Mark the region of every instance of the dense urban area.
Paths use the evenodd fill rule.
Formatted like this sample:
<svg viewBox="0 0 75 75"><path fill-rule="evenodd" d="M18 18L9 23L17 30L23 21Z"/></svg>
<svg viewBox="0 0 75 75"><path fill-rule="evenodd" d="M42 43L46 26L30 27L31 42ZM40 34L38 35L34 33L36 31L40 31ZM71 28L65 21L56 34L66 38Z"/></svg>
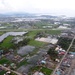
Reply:
<svg viewBox="0 0 75 75"><path fill-rule="evenodd" d="M17 14L15 15L0 15L0 75L74 75L75 65L75 18L73 17L59 16L41 15L28 15Z"/></svg>

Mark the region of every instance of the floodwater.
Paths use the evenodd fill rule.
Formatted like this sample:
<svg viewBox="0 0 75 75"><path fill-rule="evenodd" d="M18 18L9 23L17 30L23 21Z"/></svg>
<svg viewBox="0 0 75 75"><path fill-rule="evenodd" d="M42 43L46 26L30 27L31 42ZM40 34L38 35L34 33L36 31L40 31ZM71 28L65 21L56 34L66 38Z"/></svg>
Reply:
<svg viewBox="0 0 75 75"><path fill-rule="evenodd" d="M20 35L21 36L27 33L28 32L8 32L0 36L0 42L1 42L7 37L11 35L12 36L16 36Z"/></svg>

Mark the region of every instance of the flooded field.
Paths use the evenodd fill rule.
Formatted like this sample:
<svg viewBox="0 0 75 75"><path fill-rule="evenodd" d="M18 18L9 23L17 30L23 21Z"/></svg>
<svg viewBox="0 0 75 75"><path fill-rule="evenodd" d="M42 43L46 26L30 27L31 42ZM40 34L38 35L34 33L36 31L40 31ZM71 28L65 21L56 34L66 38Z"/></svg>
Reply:
<svg viewBox="0 0 75 75"><path fill-rule="evenodd" d="M27 33L28 32L8 32L0 36L0 42L1 42L7 37L11 35L12 36L19 36L17 35L21 36Z"/></svg>

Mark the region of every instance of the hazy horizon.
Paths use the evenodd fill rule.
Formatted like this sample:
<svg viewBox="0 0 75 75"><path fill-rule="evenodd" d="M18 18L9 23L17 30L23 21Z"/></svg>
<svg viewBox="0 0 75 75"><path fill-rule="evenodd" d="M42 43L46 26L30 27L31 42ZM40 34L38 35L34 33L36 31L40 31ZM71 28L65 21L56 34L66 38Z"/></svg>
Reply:
<svg viewBox="0 0 75 75"><path fill-rule="evenodd" d="M75 0L0 0L0 12L1 14L8 13L36 13L34 14L39 13L53 15L57 15L55 16L59 15L74 16L75 18Z"/></svg>

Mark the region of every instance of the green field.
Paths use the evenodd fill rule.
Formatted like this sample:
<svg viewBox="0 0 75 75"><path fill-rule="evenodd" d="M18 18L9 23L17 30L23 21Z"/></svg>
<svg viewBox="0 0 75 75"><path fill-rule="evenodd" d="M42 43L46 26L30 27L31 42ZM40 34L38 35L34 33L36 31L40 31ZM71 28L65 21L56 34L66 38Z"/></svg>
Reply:
<svg viewBox="0 0 75 75"><path fill-rule="evenodd" d="M44 32L45 36L47 34L53 35L57 35L61 33L61 30L31 30L33 31L29 31L29 32L26 36L30 38L31 38L31 40L28 45L31 45L36 47L40 47L45 45L47 43L43 42L35 41L35 38L34 37L38 34L36 33L43 32Z"/></svg>
<svg viewBox="0 0 75 75"><path fill-rule="evenodd" d="M3 70L1 72L0 70L0 75L3 75L7 72Z"/></svg>
<svg viewBox="0 0 75 75"><path fill-rule="evenodd" d="M53 35L57 35L61 33L61 30L46 30L46 33Z"/></svg>
<svg viewBox="0 0 75 75"><path fill-rule="evenodd" d="M8 59L4 58L3 58L1 59L0 60L0 64L10 64L11 63Z"/></svg>
<svg viewBox="0 0 75 75"><path fill-rule="evenodd" d="M0 35L4 34L4 32L0 32Z"/></svg>
<svg viewBox="0 0 75 75"><path fill-rule="evenodd" d="M12 43L11 42L13 38L13 36L9 36L5 39L3 40L5 41L1 42L0 47L4 49L5 48L9 49L10 47L11 49L14 44Z"/></svg>
<svg viewBox="0 0 75 75"><path fill-rule="evenodd" d="M28 64L27 60L24 60L19 63L17 65L18 68L24 65L27 65Z"/></svg>
<svg viewBox="0 0 75 75"><path fill-rule="evenodd" d="M36 34L41 31L37 30L32 30L34 31L29 31L27 35L29 37L33 39L36 35Z"/></svg>
<svg viewBox="0 0 75 75"><path fill-rule="evenodd" d="M44 29L40 30L33 30L29 31L27 35L25 35L31 38L34 38L35 37L37 33L42 32L44 32L46 34L56 35L61 33L61 30L51 30Z"/></svg>
<svg viewBox="0 0 75 75"><path fill-rule="evenodd" d="M28 45L34 46L37 47L41 47L45 45L46 44L48 43L38 41L32 40L31 40Z"/></svg>
<svg viewBox="0 0 75 75"><path fill-rule="evenodd" d="M52 72L52 70L45 67L44 67L36 66L38 67L34 67L30 70L33 71L39 71L45 74L46 75L50 75Z"/></svg>

